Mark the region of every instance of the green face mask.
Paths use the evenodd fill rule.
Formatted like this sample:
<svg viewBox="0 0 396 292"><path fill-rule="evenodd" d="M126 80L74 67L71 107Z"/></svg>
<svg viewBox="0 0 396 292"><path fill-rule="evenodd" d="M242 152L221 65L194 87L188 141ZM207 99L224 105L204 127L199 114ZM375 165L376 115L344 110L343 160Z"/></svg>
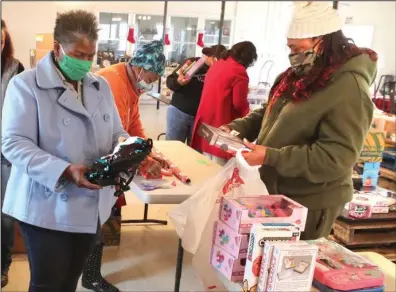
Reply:
<svg viewBox="0 0 396 292"><path fill-rule="evenodd" d="M62 72L70 79L74 81L79 81L83 79L84 77L90 70L93 62L91 61L82 60L68 56L65 53L62 46L60 46L63 53L63 58L59 61L59 65Z"/></svg>

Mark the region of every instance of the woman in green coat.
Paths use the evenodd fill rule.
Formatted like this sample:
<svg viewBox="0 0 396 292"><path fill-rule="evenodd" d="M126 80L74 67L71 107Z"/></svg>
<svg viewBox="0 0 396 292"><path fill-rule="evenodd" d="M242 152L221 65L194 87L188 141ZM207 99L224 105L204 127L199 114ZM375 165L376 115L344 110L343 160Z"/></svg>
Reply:
<svg viewBox="0 0 396 292"><path fill-rule="evenodd" d="M300 203L308 208L307 224L301 239L314 239L328 236L335 220L347 202L351 200L353 192L352 175L353 166L357 161L372 120L374 108L370 98L369 89L376 76L376 53L368 49L359 48L343 35L341 21L336 11L325 2L299 2L295 8L287 39L291 67L278 76L271 90L268 103L245 117L222 127L224 131L236 130L246 139L245 143L252 151L243 155L250 165L261 165L260 172L262 178L271 194L283 194ZM257 140L255 144L248 142Z"/></svg>

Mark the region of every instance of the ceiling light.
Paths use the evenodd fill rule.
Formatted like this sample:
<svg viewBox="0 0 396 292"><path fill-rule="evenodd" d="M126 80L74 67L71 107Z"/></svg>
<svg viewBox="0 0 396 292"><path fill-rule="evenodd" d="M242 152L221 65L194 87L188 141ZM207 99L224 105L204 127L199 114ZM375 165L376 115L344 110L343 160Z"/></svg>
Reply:
<svg viewBox="0 0 396 292"><path fill-rule="evenodd" d="M122 20L121 17L114 17L113 16L112 21L117 22L121 21Z"/></svg>
<svg viewBox="0 0 396 292"><path fill-rule="evenodd" d="M151 16L147 16L147 20L150 20L151 18Z"/></svg>
<svg viewBox="0 0 396 292"><path fill-rule="evenodd" d="M146 16L142 16L144 17L141 19L146 20L147 19Z"/></svg>
<svg viewBox="0 0 396 292"><path fill-rule="evenodd" d="M142 16L138 16L138 19L141 20L142 18Z"/></svg>

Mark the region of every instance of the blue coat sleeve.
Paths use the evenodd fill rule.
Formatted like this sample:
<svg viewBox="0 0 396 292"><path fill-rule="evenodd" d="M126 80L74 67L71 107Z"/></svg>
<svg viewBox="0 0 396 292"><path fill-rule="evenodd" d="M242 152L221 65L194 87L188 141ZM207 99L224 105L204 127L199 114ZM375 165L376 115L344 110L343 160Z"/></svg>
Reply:
<svg viewBox="0 0 396 292"><path fill-rule="evenodd" d="M46 133L39 133L38 122L39 117L35 94L32 89L32 85L22 77L16 76L9 83L5 97L2 114L2 153L14 166L24 171L33 180L45 186L50 190L54 192L59 191L62 184L58 182L69 163L42 150L39 146L39 136Z"/></svg>

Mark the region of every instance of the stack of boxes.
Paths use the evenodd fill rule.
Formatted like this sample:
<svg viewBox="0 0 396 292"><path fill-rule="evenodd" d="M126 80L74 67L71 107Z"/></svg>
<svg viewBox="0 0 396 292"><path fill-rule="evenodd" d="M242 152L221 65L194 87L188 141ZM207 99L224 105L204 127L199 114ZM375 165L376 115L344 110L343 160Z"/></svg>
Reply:
<svg viewBox="0 0 396 292"><path fill-rule="evenodd" d="M297 274L293 275L292 279L309 269L309 273L305 274L307 285L312 284L313 268L312 260L315 261L316 247L303 242L299 242L300 232L304 230L307 213L307 209L299 204L282 195L230 198L223 197L220 204L219 218L215 223L213 237L213 244L210 258L211 264L229 280L236 282L244 282L244 291L257 291L259 282L267 284L267 280L273 276L272 287L276 287L280 272L274 270L272 274L264 272L279 268L284 271L291 268L295 269ZM288 260L281 260L286 256L282 253L293 253L287 247L297 248L296 252L300 253L305 249L311 250L311 258L297 259L296 265L285 268L284 264ZM279 253L274 261L268 261L272 256L264 254L264 246L266 242L270 242L278 248L277 243L290 242L282 249L279 245ZM267 259L266 264L270 263L267 268L262 269L263 257Z"/></svg>

